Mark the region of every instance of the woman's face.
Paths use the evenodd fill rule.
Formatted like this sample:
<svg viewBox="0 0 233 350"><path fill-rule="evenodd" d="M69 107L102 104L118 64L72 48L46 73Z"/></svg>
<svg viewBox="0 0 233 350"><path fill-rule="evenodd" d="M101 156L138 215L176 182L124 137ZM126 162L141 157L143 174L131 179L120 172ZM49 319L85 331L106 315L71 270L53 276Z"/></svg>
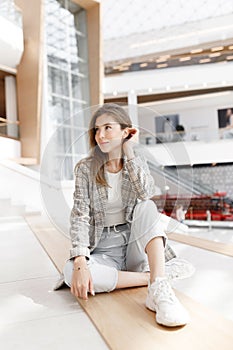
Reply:
<svg viewBox="0 0 233 350"><path fill-rule="evenodd" d="M121 149L123 138L125 138L126 137L128 133L127 128L121 131L121 127L119 123L115 121L113 117L106 114L103 114L96 119L95 128L95 139L99 147L103 153L109 153Z"/></svg>

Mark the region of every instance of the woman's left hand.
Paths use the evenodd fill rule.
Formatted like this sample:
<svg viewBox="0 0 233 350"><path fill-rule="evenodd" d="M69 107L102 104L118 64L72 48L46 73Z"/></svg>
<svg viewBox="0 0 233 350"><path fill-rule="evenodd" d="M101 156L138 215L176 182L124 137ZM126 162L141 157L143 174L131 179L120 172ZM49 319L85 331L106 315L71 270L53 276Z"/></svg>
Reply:
<svg viewBox="0 0 233 350"><path fill-rule="evenodd" d="M124 154L128 157L132 157L132 154L134 146L138 144L139 138L139 130L135 128L130 128L128 129L129 133L128 137L124 139L123 144L123 148Z"/></svg>

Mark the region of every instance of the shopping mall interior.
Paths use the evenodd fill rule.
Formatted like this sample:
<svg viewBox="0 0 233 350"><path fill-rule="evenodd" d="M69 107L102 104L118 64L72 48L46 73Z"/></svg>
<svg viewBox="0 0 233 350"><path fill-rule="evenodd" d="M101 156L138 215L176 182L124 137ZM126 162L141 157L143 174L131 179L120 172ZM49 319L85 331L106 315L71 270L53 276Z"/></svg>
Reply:
<svg viewBox="0 0 233 350"><path fill-rule="evenodd" d="M1 0L0 5L0 218L1 225L0 234L0 342L3 349L46 350L74 348L79 350L100 349L125 350L164 349L231 349L233 341L233 134L233 0L164 0L117 0ZM139 133L139 145L145 156L156 186L156 192L153 198L159 211L178 224L166 227L169 243L179 258L188 260L195 268L194 274L184 279L173 280L172 286L191 315L191 322L184 327L165 328L155 323L154 313L146 309L144 297L147 287L122 289L109 293L100 293L86 301L76 299L67 287L55 290L70 250L70 214L73 203L75 165L88 154L88 125L94 111L103 103L115 103L126 109Z"/></svg>

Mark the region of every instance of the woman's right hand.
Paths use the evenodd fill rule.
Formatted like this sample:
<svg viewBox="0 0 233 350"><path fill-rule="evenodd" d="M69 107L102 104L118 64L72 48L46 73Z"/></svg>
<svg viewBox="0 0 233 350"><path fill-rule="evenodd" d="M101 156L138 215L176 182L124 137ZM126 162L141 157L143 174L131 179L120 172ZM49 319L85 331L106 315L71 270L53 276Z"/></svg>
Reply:
<svg viewBox="0 0 233 350"><path fill-rule="evenodd" d="M75 258L74 263L74 267L71 285L71 293L77 297L86 300L88 299L88 292L93 295L95 294L94 291L92 279L91 275L86 262L86 258L82 256Z"/></svg>

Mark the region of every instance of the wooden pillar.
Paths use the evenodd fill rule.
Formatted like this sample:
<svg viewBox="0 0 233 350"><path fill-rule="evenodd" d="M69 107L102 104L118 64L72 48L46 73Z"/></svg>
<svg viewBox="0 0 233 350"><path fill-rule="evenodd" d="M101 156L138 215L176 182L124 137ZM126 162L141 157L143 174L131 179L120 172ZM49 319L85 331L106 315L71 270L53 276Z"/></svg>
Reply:
<svg viewBox="0 0 233 350"><path fill-rule="evenodd" d="M15 4L21 9L23 16L24 47L24 51L22 59L17 69L17 73L16 78L17 82L18 112L20 124L20 136L22 151L22 157L34 158L38 164L39 163L40 157L40 135L41 117L43 69L42 65L43 61L43 20L44 16L43 11L43 0L37 0L29 1L27 0L15 0Z"/></svg>
<svg viewBox="0 0 233 350"><path fill-rule="evenodd" d="M103 103L103 98L102 85L104 74L104 65L102 51L101 18L101 6L99 1L91 0L72 0L76 3L85 9L87 13L87 22L88 44L88 51L89 73L90 99L91 106Z"/></svg>

